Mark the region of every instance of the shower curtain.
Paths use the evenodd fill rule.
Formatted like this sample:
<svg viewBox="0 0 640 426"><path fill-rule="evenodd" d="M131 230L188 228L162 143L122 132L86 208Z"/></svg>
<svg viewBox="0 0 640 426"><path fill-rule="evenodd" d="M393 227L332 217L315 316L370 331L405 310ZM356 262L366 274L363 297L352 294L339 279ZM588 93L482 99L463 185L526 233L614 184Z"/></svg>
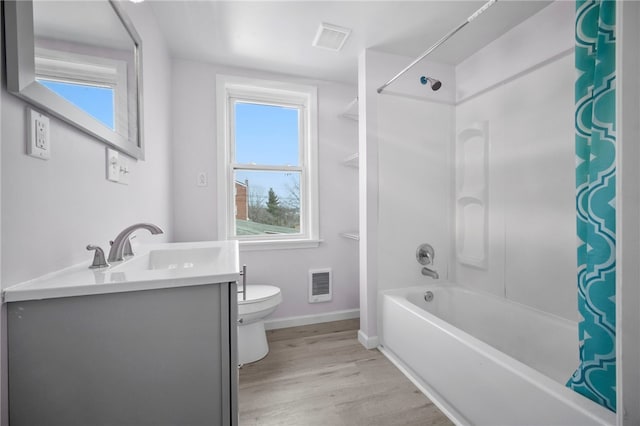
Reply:
<svg viewBox="0 0 640 426"><path fill-rule="evenodd" d="M615 412L616 408L615 295L615 182L616 178L615 159L616 152L615 141L615 73L615 0L577 0L576 5L576 19L575 34L576 40L575 57L577 80L575 85L576 173L577 196L578 272L578 306L581 317L579 333L580 365L568 382L567 386Z"/></svg>

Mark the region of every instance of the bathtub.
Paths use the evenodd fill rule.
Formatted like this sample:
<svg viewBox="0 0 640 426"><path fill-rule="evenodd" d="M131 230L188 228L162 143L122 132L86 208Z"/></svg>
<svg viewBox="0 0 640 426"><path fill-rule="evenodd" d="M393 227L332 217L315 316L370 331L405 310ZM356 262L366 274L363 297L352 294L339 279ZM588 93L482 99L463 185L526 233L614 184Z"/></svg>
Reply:
<svg viewBox="0 0 640 426"><path fill-rule="evenodd" d="M616 424L616 415L568 388L564 385L578 365L577 324L573 322L489 294L476 292L451 284L437 284L381 292L381 351L405 373L435 403L457 424L488 425L579 425ZM434 299L428 302L423 299L426 291L431 291Z"/></svg>

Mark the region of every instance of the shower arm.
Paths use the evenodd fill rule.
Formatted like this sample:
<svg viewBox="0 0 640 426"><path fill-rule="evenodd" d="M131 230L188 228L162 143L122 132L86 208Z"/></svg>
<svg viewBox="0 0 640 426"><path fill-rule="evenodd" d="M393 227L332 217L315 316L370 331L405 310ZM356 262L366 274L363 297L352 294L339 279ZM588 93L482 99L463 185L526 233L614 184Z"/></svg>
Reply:
<svg viewBox="0 0 640 426"><path fill-rule="evenodd" d="M382 93L382 91L410 69L427 56L442 44L485 11L494 4L498 0L490 0L471 15L463 22L440 39L433 45L425 51L417 58L392 78L377 89L377 93Z"/></svg>

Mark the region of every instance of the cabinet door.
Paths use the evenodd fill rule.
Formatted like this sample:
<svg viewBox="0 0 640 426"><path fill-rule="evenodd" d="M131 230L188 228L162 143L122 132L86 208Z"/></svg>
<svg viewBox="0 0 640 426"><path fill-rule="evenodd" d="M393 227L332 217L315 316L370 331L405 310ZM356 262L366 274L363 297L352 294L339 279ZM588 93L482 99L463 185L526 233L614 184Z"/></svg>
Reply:
<svg viewBox="0 0 640 426"><path fill-rule="evenodd" d="M61 425L227 425L232 417L229 404L222 403L230 391L229 285L198 286L8 303L8 327L10 422L12 426Z"/></svg>

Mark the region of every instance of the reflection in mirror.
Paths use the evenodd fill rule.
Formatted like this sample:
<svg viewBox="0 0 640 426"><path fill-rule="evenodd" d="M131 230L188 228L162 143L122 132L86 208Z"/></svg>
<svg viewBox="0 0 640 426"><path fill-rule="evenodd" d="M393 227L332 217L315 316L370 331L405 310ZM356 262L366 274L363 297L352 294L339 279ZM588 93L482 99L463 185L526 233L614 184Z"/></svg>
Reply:
<svg viewBox="0 0 640 426"><path fill-rule="evenodd" d="M31 1L18 0L6 2L5 25L8 29L7 40L8 87L10 91L90 133L112 146L137 158L143 158L141 127L140 46L140 40L132 26L115 3L105 0L81 2L43 0ZM10 60L16 60L19 83L14 85ZM17 17L11 25L13 14ZM28 44L23 41L29 35ZM13 51L18 57L10 57Z"/></svg>

